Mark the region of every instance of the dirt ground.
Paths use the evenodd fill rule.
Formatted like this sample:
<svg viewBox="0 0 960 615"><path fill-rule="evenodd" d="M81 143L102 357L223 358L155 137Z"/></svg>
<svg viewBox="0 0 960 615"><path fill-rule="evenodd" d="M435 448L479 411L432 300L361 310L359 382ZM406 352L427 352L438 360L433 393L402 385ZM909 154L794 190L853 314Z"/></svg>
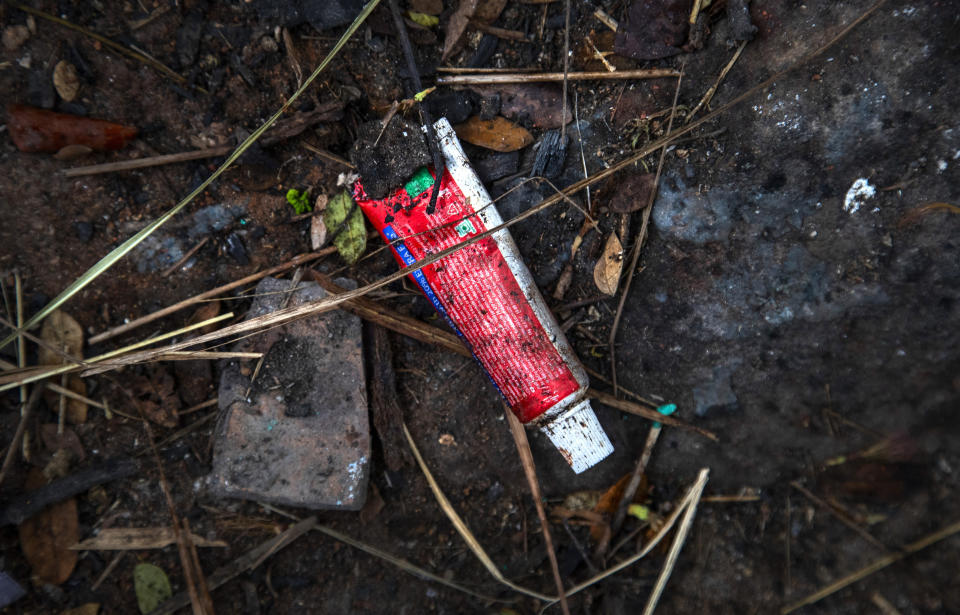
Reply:
<svg viewBox="0 0 960 615"><path fill-rule="evenodd" d="M747 495L742 501L703 502L656 612L770 613L955 521L960 510L960 420L960 243L957 238L960 131L956 117L959 16L950 2L889 1L836 45L809 61L801 61L868 9L872 3L756 0L749 7L757 32L716 91L713 110L784 68L797 67L669 149L643 250L615 341L619 384L658 403L676 403L679 417L718 434L718 442L681 429L664 428L648 468L649 507L665 515L704 466L711 470L706 496ZM65 177L64 168L225 145L255 129L293 93L299 80L274 19L257 13L257 3L79 3L39 1L30 5L147 52L208 91L199 92L79 34L39 18L26 41L0 51L0 102L29 104L134 125L141 133L126 149L65 162L46 154L23 154L0 133L0 266L6 286L16 269L24 281L27 314L34 313L107 252L170 208L216 168L220 158L94 176ZM413 95L386 5L379 7L297 106L303 112L332 100L343 103L342 117L247 155L167 225L64 307L90 335L310 251L310 220L297 217L283 196L290 187L333 195L345 166L307 151L304 142L346 158L360 123L383 116L390 103ZM384 504L381 510L317 513L320 522L502 602L488 602L420 578L314 531L213 592L218 613L536 613L542 605L497 583L474 557L437 504L417 466L386 470L384 444L374 434L370 500ZM535 509L497 394L472 360L390 333L398 398L411 432L443 490L507 579L543 593L555 592ZM576 207L559 205L515 225L512 232L536 280L587 367L610 377L608 340L619 298L598 298L592 274L606 237L622 220L609 204L659 159L655 153L590 192L600 230L588 232L573 261L573 281L562 300L551 299L584 218ZM250 502L213 498L203 485L211 466L211 409L151 428L158 441L199 420L206 423L160 450L163 467L177 509L198 535L224 539L230 547L201 549L200 562L207 575L287 527L290 521ZM623 159L664 131L676 79L570 83L577 104L571 153L554 184L564 187ZM16 526L0 527L0 569L29 590L7 613L56 613L94 601L107 613L136 613L133 566L145 560L166 570L176 593L185 589L176 547L127 552L98 588L92 588L115 554L87 550L63 585L32 584ZM800 613L960 613L960 539L953 537L897 562ZM574 476L545 437L529 432L548 511L579 491L605 491L633 468L651 423L594 403L616 451L594 469ZM151 527L170 523L156 464L77 496L81 538L102 527ZM563 70L563 3L509 4L493 26L529 33L532 43L503 39L481 66ZM737 51L723 10L716 9L703 47L649 63L615 58L618 67L683 67L677 108L688 114ZM571 613L606 614L642 610L666 556L658 549L647 558L570 598ZM89 421L73 427L87 455L82 466L144 451L146 434L140 422L91 408ZM486 184L506 220L554 193L547 184L527 182L537 145L520 150L515 169ZM453 4L446 1L438 28L415 32L414 46L427 88L438 65L465 66L485 39L470 27L462 50L439 62ZM568 587L592 577L587 526L552 524L560 571ZM583 48L587 37L608 50L611 35L586 4L573 3L571 70L605 70ZM220 368L214 363L186 367L163 363L159 369L175 378L181 410L215 396ZM133 414L123 388L138 379L157 379L156 368L137 368L89 379L88 394ZM344 30L298 25L289 29L304 74L319 62ZM334 253L315 268L369 283L397 269L391 256L382 250L348 268ZM88 357L187 324L188 310L84 351ZM383 301L398 311L434 323L432 307L407 284L396 283ZM80 95L68 104L54 91L50 76L60 59L72 62L80 75ZM19 419L17 391L4 393L0 424L4 452ZM29 464L19 458L0 489L0 503L22 494ZM842 511L859 533L790 484L794 481ZM538 109L517 116L539 142L546 132ZM29 25L26 14L5 4L2 27ZM239 291L223 300L223 309L242 315L250 303ZM210 238L183 269L162 275L204 236ZM630 216L626 253L635 243L643 213ZM639 547L632 538L606 563L612 566ZM55 408L43 404L35 423L57 422ZM603 2L606 11L620 20L629 2ZM481 166L494 156L470 145L466 153ZM618 539L640 526L631 517Z"/></svg>

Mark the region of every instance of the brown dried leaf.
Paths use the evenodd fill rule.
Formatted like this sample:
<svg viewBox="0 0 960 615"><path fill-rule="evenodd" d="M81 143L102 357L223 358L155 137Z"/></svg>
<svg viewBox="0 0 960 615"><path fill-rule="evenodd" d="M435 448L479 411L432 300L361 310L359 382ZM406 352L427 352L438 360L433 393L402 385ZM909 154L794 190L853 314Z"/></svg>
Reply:
<svg viewBox="0 0 960 615"><path fill-rule="evenodd" d="M594 270L594 280L597 287L602 293L609 295L616 294L623 265L623 248L616 233L611 233L606 242L603 254L596 264Z"/></svg>
<svg viewBox="0 0 960 615"><path fill-rule="evenodd" d="M311 221L310 233L311 239L311 250L318 250L326 244L328 236L327 229L322 216L312 216Z"/></svg>
<svg viewBox="0 0 960 615"><path fill-rule="evenodd" d="M65 161L75 160L93 152L92 148L88 146L79 144L71 144L63 147L54 154L54 158Z"/></svg>
<svg viewBox="0 0 960 615"><path fill-rule="evenodd" d="M500 116L495 117L491 120L483 120L477 114L454 128L460 139L481 147L501 152L511 152L522 148L533 142L533 137L526 129Z"/></svg>
<svg viewBox="0 0 960 615"><path fill-rule="evenodd" d="M83 341L83 329L68 313L58 310L52 313L44 322L41 332L41 338L51 346L78 358L82 355ZM62 355L41 346L38 352L38 363L44 365L58 365L67 362Z"/></svg>
<svg viewBox="0 0 960 615"><path fill-rule="evenodd" d="M687 40L688 20L692 6L692 0L635 0L629 7L626 20L621 21L616 35L615 50L617 54L639 60L652 60L671 56L682 52L680 47Z"/></svg>
<svg viewBox="0 0 960 615"><path fill-rule="evenodd" d="M80 82L75 67L67 61L61 60L55 66L53 74L53 81L57 92L64 101L68 102L73 101L76 97L80 87Z"/></svg>
<svg viewBox="0 0 960 615"><path fill-rule="evenodd" d="M483 97L499 94L501 98L501 113L508 118L519 121L530 121L536 128L549 129L559 128L562 123L569 123L574 115L569 107L564 115L562 101L562 87L552 84L535 84L511 84L493 87L487 85L471 88Z"/></svg>
<svg viewBox="0 0 960 615"><path fill-rule="evenodd" d="M457 9L451 16L447 25L441 61L445 61L458 47L469 23L477 9L478 4L478 0L461 0Z"/></svg>
<svg viewBox="0 0 960 615"><path fill-rule="evenodd" d="M360 521L365 525L371 523L384 507L385 503L376 486L371 481L369 484L369 494L366 502L359 514Z"/></svg>
<svg viewBox="0 0 960 615"><path fill-rule="evenodd" d="M99 534L71 546L70 549L75 551L88 550L131 550L160 549L172 544L176 543L176 535L172 527L148 527L144 528L112 528L102 529ZM208 540L191 533L190 539L196 547L227 547L228 543L218 540Z"/></svg>
<svg viewBox="0 0 960 615"><path fill-rule="evenodd" d="M616 511L628 483L632 474L626 474L603 493L593 511L604 516L608 520L612 518ZM593 540L599 542L602 538L604 532L607 531L607 523L594 523L591 527L591 536ZM646 477L644 476L633 500L642 499L647 491Z"/></svg>
<svg viewBox="0 0 960 615"><path fill-rule="evenodd" d="M409 6L411 11L417 12L430 15L440 15L443 10L443 4L442 0L411 0Z"/></svg>
<svg viewBox="0 0 960 615"><path fill-rule="evenodd" d="M654 187L655 173L635 173L627 176L611 198L608 206L611 211L618 213L630 213L646 207L649 202L650 194Z"/></svg>
<svg viewBox="0 0 960 615"><path fill-rule="evenodd" d="M47 423L40 426L40 437L43 442L45 447L51 452L55 452L62 449L67 450L72 454L75 461L79 462L85 460L85 452L82 444L76 433L71 428L65 428L62 434L57 433L58 425L55 423Z"/></svg>
<svg viewBox="0 0 960 615"><path fill-rule="evenodd" d="M506 6L506 0L485 0L478 2L473 17L475 21L490 25L495 21Z"/></svg>
<svg viewBox="0 0 960 615"><path fill-rule="evenodd" d="M60 585L70 577L77 562L78 554L68 548L77 542L79 537L77 506L76 500L72 498L48 507L24 522L19 527L19 535L21 547L25 557L30 564L33 575L41 581L55 585ZM44 483L42 472L37 468L33 468L28 479L28 485L37 488Z"/></svg>
<svg viewBox="0 0 960 615"><path fill-rule="evenodd" d="M219 315L221 308L220 300L215 300L203 304L192 314L187 324L190 325L206 321ZM204 334L212 331L218 326L214 323L206 326L199 330L198 334Z"/></svg>

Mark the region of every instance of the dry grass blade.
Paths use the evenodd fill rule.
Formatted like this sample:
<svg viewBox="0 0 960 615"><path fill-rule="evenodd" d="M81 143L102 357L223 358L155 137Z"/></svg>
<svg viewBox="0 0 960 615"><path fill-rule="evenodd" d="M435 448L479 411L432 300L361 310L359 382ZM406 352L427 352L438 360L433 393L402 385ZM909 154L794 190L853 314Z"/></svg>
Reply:
<svg viewBox="0 0 960 615"><path fill-rule="evenodd" d="M785 607L781 611L781 615L786 615L802 607L816 602L908 556L956 534L960 531L960 521L957 521L904 547L900 552L884 556L851 574L829 585L799 601Z"/></svg>
<svg viewBox="0 0 960 615"><path fill-rule="evenodd" d="M517 585L505 578L493 562L444 494L423 459L405 423L403 423L403 430L411 450L437 501L443 511L474 554L494 578L501 583L520 593L545 601L552 602L558 601L555 598Z"/></svg>
<svg viewBox="0 0 960 615"><path fill-rule="evenodd" d="M537 478L533 457L524 427L510 409L505 404L504 411L508 419L510 430L518 450L526 478L528 482L540 522L548 555L562 610L565 615L569 615L569 610L550 531L550 527L545 512L539 482Z"/></svg>
<svg viewBox="0 0 960 615"><path fill-rule="evenodd" d="M561 82L565 80L563 72L533 73L526 73L516 72L512 74L470 74L443 76L437 78L437 85L495 85L521 83L546 82ZM612 72L602 71L580 72L566 72L566 81L601 80L625 80L676 77L680 75L675 69L637 69Z"/></svg>
<svg viewBox="0 0 960 615"><path fill-rule="evenodd" d="M42 366L24 373L19 373L0 376L0 391L6 390L22 384L31 382L52 376L75 371L91 365L105 362L109 359L113 359L141 348L215 323L233 317L233 313L231 312L163 334L138 342L134 344L81 361L76 364L53 367ZM153 354L162 355L163 351Z"/></svg>
<svg viewBox="0 0 960 615"><path fill-rule="evenodd" d="M316 524L311 528L344 543L390 563L414 576L439 583L456 590L486 601L492 602L511 603L516 600L505 600L477 593L459 584L434 574L407 561L371 545L364 543L321 524ZM260 502L262 508L298 522L298 517L288 512L266 503Z"/></svg>
<svg viewBox="0 0 960 615"><path fill-rule="evenodd" d="M32 328L121 259L141 242L180 211L224 172L257 140L269 129L314 81L351 37L381 0L370 0L363 10L345 32L323 60L305 81L284 103L278 110L237 147L219 167L187 196L172 208L105 256L70 285L45 307L27 321L24 328L28 329ZM0 343L0 348L4 347L16 338L13 334Z"/></svg>
<svg viewBox="0 0 960 615"><path fill-rule="evenodd" d="M225 293L259 280L267 276L282 272L330 254L336 251L336 247L330 247L318 251L299 255L289 261L204 292L141 317L93 336L89 340L89 344L96 344L116 336L130 331L138 327Z"/></svg>
<svg viewBox="0 0 960 615"><path fill-rule="evenodd" d="M653 591L643 611L643 615L652 615L675 565L692 524L702 492L710 471L705 468L700 471L698 479L701 488L692 493L692 498L688 500L685 512L680 524L664 565L658 578Z"/></svg>
<svg viewBox="0 0 960 615"><path fill-rule="evenodd" d="M351 546L392 564L414 576L432 581L482 600L490 602L513 602L513 600L505 600L478 593L466 587L425 570L389 553L367 544L361 542L328 527L318 524L313 529Z"/></svg>
<svg viewBox="0 0 960 615"><path fill-rule="evenodd" d="M568 597L580 592L632 565L644 557L658 545L669 532L689 506L699 500L704 489L708 478L709 469L703 468L700 472L696 480L653 538L645 545L641 551L616 565L606 570L586 581L567 590ZM554 600L543 607L540 611L540 614L558 601Z"/></svg>
<svg viewBox="0 0 960 615"><path fill-rule="evenodd" d="M256 564L263 561L265 554L273 554L285 547L314 527L316 523L316 517L309 517L287 529L284 533L272 538L234 559L217 570L207 578L208 587L212 591L248 570L255 568ZM191 600L186 592L181 592L160 605L150 615L169 615L189 605Z"/></svg>
<svg viewBox="0 0 960 615"><path fill-rule="evenodd" d="M612 386L614 396L617 396L618 388L616 361L616 346L615 341L624 306L630 290L649 223L650 218L658 191L659 182L664 165L667 149L665 145L661 150L657 168L649 195L647 205L642 215L642 224L631 253L630 263L626 273L626 279L611 328L608 340ZM667 134L671 131L676 113L678 98L682 81L682 75L677 82L669 117L667 129Z"/></svg>
<svg viewBox="0 0 960 615"><path fill-rule="evenodd" d="M885 552L889 552L889 548L858 524L849 515L817 496L801 485L798 481L794 480L789 484L816 505L822 508L832 515L867 541Z"/></svg>

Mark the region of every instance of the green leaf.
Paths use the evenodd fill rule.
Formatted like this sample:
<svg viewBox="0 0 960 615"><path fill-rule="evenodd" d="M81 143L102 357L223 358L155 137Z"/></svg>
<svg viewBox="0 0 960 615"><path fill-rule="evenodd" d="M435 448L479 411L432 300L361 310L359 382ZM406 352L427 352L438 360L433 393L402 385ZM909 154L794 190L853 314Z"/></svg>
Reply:
<svg viewBox="0 0 960 615"><path fill-rule="evenodd" d="M145 615L157 608L160 604L172 596L172 591L168 577L162 569L150 563L139 563L134 570L134 583L139 609Z"/></svg>
<svg viewBox="0 0 960 615"><path fill-rule="evenodd" d="M343 259L350 265L354 264L364 253L366 246L366 229L363 215L347 191L343 191L332 199L323 213L323 219L329 233L333 234L333 243L337 248Z"/></svg>
<svg viewBox="0 0 960 615"><path fill-rule="evenodd" d="M309 191L300 191L296 189L289 189L286 194L286 200L294 209L296 214L299 215L312 211L312 207L309 201Z"/></svg>
<svg viewBox="0 0 960 615"><path fill-rule="evenodd" d="M421 26L428 28L436 26L439 24L439 18L435 16L409 10L408 15L411 20Z"/></svg>

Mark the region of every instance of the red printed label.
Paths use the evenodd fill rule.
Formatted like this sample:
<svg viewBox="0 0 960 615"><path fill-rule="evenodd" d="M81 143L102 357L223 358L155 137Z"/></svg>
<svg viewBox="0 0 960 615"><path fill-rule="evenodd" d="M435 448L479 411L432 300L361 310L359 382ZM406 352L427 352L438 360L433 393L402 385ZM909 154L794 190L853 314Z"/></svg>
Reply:
<svg viewBox="0 0 960 615"><path fill-rule="evenodd" d="M552 336L536 316L495 239L491 236L459 250L411 275L427 297L463 339L518 417L523 423L534 419L578 389L577 381L552 342ZM483 215L476 213L448 172L444 172L434 213L428 213L432 184L430 176L424 170L407 185L383 200L369 200L358 181L354 189L354 199L392 247L395 256L402 265L409 265L487 230Z"/></svg>

